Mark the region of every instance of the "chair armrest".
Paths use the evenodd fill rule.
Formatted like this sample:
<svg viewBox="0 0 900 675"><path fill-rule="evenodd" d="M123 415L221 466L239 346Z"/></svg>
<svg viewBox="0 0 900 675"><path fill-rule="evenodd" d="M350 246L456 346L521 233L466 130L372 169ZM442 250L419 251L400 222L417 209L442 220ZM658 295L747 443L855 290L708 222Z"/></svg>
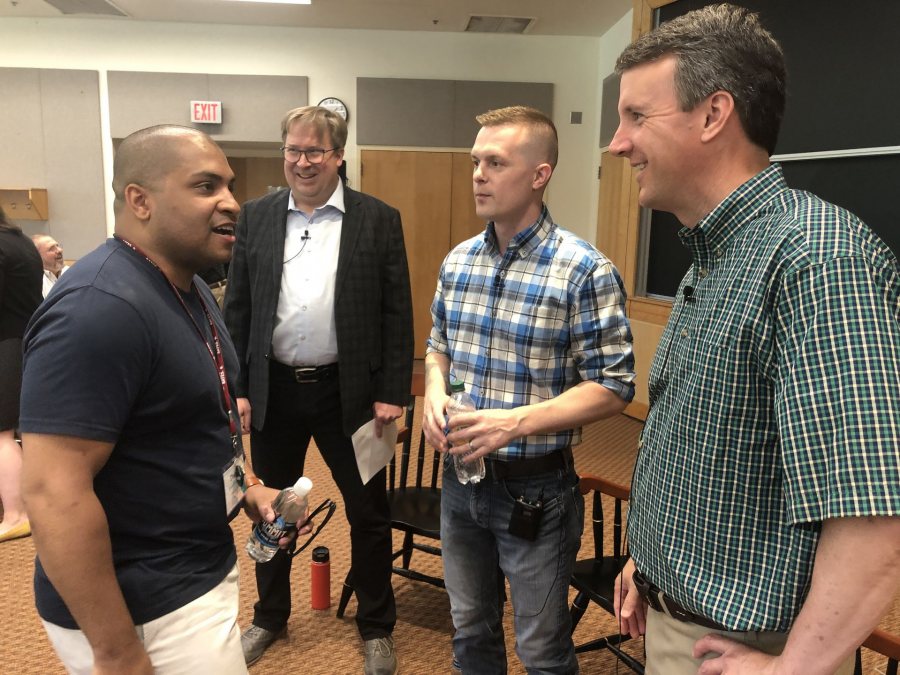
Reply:
<svg viewBox="0 0 900 675"><path fill-rule="evenodd" d="M625 486L591 474L584 474L579 476L579 490L584 495L592 490L596 490L602 493L607 494L617 499L628 501L630 496L630 489Z"/></svg>
<svg viewBox="0 0 900 675"><path fill-rule="evenodd" d="M871 650L877 652L897 661L900 661L900 637L883 630L876 628L863 643L862 646Z"/></svg>

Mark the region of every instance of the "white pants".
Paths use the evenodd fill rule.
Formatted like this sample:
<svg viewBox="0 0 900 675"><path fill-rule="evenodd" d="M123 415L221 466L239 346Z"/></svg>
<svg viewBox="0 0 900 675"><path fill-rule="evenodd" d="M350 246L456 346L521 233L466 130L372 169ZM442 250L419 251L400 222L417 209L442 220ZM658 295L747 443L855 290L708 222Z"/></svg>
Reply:
<svg viewBox="0 0 900 675"><path fill-rule="evenodd" d="M238 589L239 572L236 564L225 579L209 592L184 606L159 618L135 627L157 675L197 675L203 673L214 673L218 675L247 675L237 622L239 598ZM42 620L52 646L69 673L76 675L91 675L93 664L93 651L82 631L64 628Z"/></svg>

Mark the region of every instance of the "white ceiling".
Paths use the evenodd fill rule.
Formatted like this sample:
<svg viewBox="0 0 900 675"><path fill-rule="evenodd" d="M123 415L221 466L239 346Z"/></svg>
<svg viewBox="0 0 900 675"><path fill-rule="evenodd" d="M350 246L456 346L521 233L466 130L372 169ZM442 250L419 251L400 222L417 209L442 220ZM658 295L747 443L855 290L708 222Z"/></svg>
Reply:
<svg viewBox="0 0 900 675"><path fill-rule="evenodd" d="M114 5L129 17L121 20L284 26L361 29L460 32L464 30L470 15L532 17L536 19L527 33L539 35L601 36L631 8L633 0L312 0L313 5L299 6L215 0L103 0ZM0 0L0 17L48 18L65 16L62 12L43 0ZM74 8L86 0L67 0Z"/></svg>

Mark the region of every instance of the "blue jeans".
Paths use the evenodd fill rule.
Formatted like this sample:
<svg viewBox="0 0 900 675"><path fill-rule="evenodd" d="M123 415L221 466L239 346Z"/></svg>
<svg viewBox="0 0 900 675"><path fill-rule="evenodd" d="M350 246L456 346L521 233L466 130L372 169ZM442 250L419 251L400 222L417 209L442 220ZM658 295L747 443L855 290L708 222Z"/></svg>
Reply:
<svg viewBox="0 0 900 675"><path fill-rule="evenodd" d="M529 674L570 674L579 672L571 635L571 622L568 604L569 583L583 531L584 505L574 472L561 470L526 478L500 480L487 478L477 485L460 485L448 455L445 459L442 489L441 537L445 581L450 600L455 633L453 640L454 654L464 675L507 673L507 662L502 623L498 566L509 581L516 637L516 652ZM520 497L544 502L544 512L536 540L529 541L508 533L508 528L515 500Z"/></svg>

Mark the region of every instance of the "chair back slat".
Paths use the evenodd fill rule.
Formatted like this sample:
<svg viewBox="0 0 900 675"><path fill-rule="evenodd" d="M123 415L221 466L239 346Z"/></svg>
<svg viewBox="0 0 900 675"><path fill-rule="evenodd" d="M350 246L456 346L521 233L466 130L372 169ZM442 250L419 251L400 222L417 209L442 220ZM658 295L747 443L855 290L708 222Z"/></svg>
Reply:
<svg viewBox="0 0 900 675"><path fill-rule="evenodd" d="M579 477L579 490L584 496L593 490L592 509L592 523L594 538L595 559L599 560L603 557L604 541L604 520L602 495L608 495L614 499L613 522L613 556L620 557L623 553L623 514L622 503L628 501L630 494L629 488L625 486L595 475L584 474Z"/></svg>
<svg viewBox="0 0 900 675"><path fill-rule="evenodd" d="M592 526L594 539L595 559L599 559L603 556L604 527L603 508L601 492L596 489L593 494L592 507Z"/></svg>
<svg viewBox="0 0 900 675"><path fill-rule="evenodd" d="M623 528L622 519L622 500L617 498L614 505L613 536L613 555L618 558L622 555Z"/></svg>
<svg viewBox="0 0 900 675"><path fill-rule="evenodd" d="M430 489L437 489L438 479L441 473L441 455L438 451L432 450L432 461L431 474ZM424 448L425 442L424 432L423 432L420 439L420 442Z"/></svg>

